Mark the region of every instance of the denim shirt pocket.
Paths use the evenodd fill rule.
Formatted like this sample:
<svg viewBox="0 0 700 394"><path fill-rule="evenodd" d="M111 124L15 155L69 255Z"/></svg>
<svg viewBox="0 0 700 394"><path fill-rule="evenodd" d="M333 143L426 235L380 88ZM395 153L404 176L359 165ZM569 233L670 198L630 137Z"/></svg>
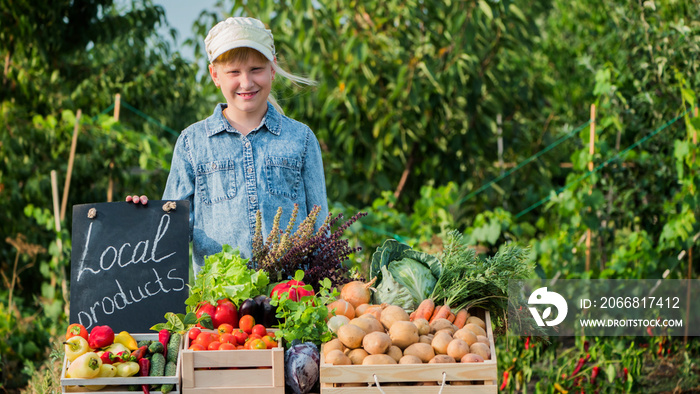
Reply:
<svg viewBox="0 0 700 394"><path fill-rule="evenodd" d="M298 190L301 179L301 167L302 163L300 159L294 158L272 156L268 156L265 161L265 167L267 178L267 184L269 193L273 195L280 195L296 201L298 195Z"/></svg>
<svg viewBox="0 0 700 394"><path fill-rule="evenodd" d="M236 194L236 180L234 160L221 160L197 165L196 181L198 190L200 195L200 199L203 204L209 205L234 198Z"/></svg>

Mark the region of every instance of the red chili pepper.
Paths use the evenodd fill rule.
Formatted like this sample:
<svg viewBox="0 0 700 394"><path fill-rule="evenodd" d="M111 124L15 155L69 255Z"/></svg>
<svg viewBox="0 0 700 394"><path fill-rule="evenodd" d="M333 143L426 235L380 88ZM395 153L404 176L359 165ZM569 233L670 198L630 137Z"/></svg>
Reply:
<svg viewBox="0 0 700 394"><path fill-rule="evenodd" d="M530 338L529 335L526 339L525 344L525 350L528 350L529 348Z"/></svg>
<svg viewBox="0 0 700 394"><path fill-rule="evenodd" d="M147 358L141 358L138 362L140 367L139 374L141 377L149 376L150 368L150 360ZM144 394L150 394L149 384L144 384L143 383L142 388Z"/></svg>
<svg viewBox="0 0 700 394"><path fill-rule="evenodd" d="M628 371L627 367L624 367L623 370L623 383L626 382L628 375Z"/></svg>
<svg viewBox="0 0 700 394"><path fill-rule="evenodd" d="M122 363L120 362L136 361L132 355L130 351L126 350L121 352L120 352L115 355L112 355L113 362L117 362Z"/></svg>
<svg viewBox="0 0 700 394"><path fill-rule="evenodd" d="M662 356L663 354L663 342L660 342L658 347L657 354L658 356Z"/></svg>
<svg viewBox="0 0 700 394"><path fill-rule="evenodd" d="M103 354L100 356L100 360L101 358L103 364L113 364L114 362L114 355L110 352L106 351L108 352L101 353Z"/></svg>
<svg viewBox="0 0 700 394"><path fill-rule="evenodd" d="M571 375L572 376L576 375L581 369L582 368L584 364L586 359L584 357L580 357L578 361L574 370Z"/></svg>
<svg viewBox="0 0 700 394"><path fill-rule="evenodd" d="M588 340L585 340L583 344L583 348L585 352L589 352L588 351L590 344Z"/></svg>
<svg viewBox="0 0 700 394"><path fill-rule="evenodd" d="M509 373L508 371L504 371L503 374L503 381L501 387L500 385L500 390L504 390L507 386L508 382Z"/></svg>
<svg viewBox="0 0 700 394"><path fill-rule="evenodd" d="M148 346L144 345L135 350L131 353L131 355L134 359L134 361L139 361L140 359L145 357L148 353Z"/></svg>
<svg viewBox="0 0 700 394"><path fill-rule="evenodd" d="M162 344L164 349L163 353L164 357L167 357L168 342L170 337L170 331L166 329L163 329L159 331L159 335L158 339L161 344Z"/></svg>
<svg viewBox="0 0 700 394"><path fill-rule="evenodd" d="M599 366L594 366L592 369L591 375L590 382L592 385L595 385L597 376L598 376L599 372Z"/></svg>

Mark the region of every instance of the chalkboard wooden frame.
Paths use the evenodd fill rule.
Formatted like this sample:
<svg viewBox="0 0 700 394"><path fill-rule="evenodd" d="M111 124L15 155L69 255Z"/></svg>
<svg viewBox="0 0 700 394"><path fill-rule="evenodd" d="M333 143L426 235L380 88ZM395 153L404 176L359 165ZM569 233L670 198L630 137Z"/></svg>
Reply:
<svg viewBox="0 0 700 394"><path fill-rule="evenodd" d="M189 201L149 201L147 206L125 202L101 203L74 205L73 212L70 298L70 322L83 324L89 331L92 326L109 325L116 333L123 330L135 333L147 333L154 324L164 322L165 312L185 313L185 301L189 294Z"/></svg>

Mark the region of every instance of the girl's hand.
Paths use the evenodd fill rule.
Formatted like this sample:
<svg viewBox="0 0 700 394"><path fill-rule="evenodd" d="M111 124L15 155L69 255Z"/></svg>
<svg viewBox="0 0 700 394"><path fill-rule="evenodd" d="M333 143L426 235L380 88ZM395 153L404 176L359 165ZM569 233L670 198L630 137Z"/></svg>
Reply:
<svg viewBox="0 0 700 394"><path fill-rule="evenodd" d="M148 201L148 200L147 196L143 195L142 196L134 195L128 195L126 198L126 202L132 202L136 204L142 203L140 204L144 205L147 205Z"/></svg>

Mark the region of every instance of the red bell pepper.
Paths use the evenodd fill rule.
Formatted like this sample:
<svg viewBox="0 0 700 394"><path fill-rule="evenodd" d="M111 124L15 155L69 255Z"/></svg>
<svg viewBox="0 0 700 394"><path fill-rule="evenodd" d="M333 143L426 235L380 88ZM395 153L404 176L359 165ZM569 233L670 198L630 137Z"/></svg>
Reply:
<svg viewBox="0 0 700 394"><path fill-rule="evenodd" d="M238 312L236 306L230 300L226 299L218 299L213 319L214 328L217 329L222 324L229 324L235 328L239 327L238 326Z"/></svg>
<svg viewBox="0 0 700 394"><path fill-rule="evenodd" d="M119 352L118 354L112 356L114 362L118 362L121 363L131 361L137 361L130 351L126 350L126 351Z"/></svg>
<svg viewBox="0 0 700 394"><path fill-rule="evenodd" d="M202 302L197 306L196 316L198 319L202 317L202 315L206 314L210 316L212 320L212 325L215 312L215 307L211 304L207 302ZM197 327L204 328L208 328L199 323L197 323ZM215 325L214 328L218 328Z"/></svg>
<svg viewBox="0 0 700 394"><path fill-rule="evenodd" d="M278 284L272 289L270 298L279 298L282 294L287 293L290 300L295 301L299 301L301 297L306 296L313 296L314 292L311 290L307 290L303 288L305 286L304 282L292 279Z"/></svg>
<svg viewBox="0 0 700 394"><path fill-rule="evenodd" d="M115 335L111 327L105 325L103 326L97 326L93 328L90 332L89 336L88 341L89 346L93 349L97 349L105 347L111 345L114 341Z"/></svg>
<svg viewBox="0 0 700 394"><path fill-rule="evenodd" d="M111 352L107 351L106 351L100 356L100 360L101 358L103 364L112 364L115 362L114 357L114 356Z"/></svg>

